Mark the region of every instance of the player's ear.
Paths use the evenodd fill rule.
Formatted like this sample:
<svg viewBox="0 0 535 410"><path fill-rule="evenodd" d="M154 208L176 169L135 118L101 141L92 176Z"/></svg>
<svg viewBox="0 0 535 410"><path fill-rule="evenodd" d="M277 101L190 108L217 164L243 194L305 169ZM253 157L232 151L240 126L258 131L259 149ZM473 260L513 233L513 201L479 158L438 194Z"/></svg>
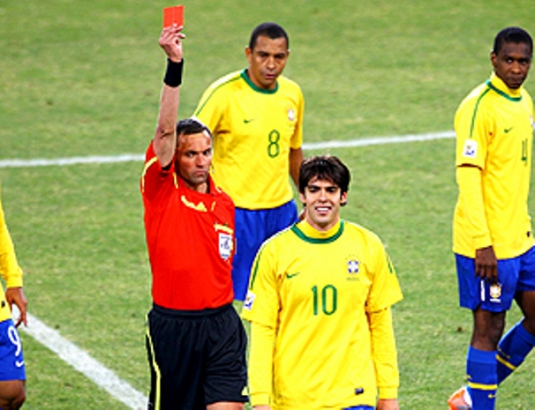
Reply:
<svg viewBox="0 0 535 410"><path fill-rule="evenodd" d="M340 205L343 206L347 205L347 202L348 192L345 192L341 194Z"/></svg>
<svg viewBox="0 0 535 410"><path fill-rule="evenodd" d="M302 204L303 204L303 208L305 206L306 202L306 198L304 194L305 193L299 193L299 197Z"/></svg>

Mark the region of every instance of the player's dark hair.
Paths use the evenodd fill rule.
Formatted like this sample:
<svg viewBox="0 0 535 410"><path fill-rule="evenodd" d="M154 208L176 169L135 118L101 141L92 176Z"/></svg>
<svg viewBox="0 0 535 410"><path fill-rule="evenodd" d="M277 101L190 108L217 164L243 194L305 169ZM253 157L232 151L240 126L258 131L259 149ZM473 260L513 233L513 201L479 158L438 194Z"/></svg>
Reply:
<svg viewBox="0 0 535 410"><path fill-rule="evenodd" d="M323 155L307 158L301 165L299 175L299 192L303 194L310 181L315 178L328 181L333 183L340 187L342 194L348 192L350 180L350 172L346 165L341 162L337 157L329 155Z"/></svg>
<svg viewBox="0 0 535 410"><path fill-rule="evenodd" d="M523 44L527 44L530 49L530 54L533 49L533 43L532 38L528 32L521 28L517 27L507 27L499 32L496 36L494 41L493 52L497 55L501 50L504 44L510 43Z"/></svg>
<svg viewBox="0 0 535 410"><path fill-rule="evenodd" d="M275 23L269 22L265 22L256 27L253 31L250 38L249 47L252 51L256 45L257 40L260 35L265 36L271 39L276 39L284 37L286 41L286 46L289 50L289 39L287 34L285 30L279 25Z"/></svg>
<svg viewBox="0 0 535 410"><path fill-rule="evenodd" d="M177 122L176 128L177 138L177 147L178 145L179 139L178 137L183 134L186 135L196 134L200 133L207 132L211 139L212 138L212 134L209 128L201 122L195 118L186 118L188 119L183 119Z"/></svg>

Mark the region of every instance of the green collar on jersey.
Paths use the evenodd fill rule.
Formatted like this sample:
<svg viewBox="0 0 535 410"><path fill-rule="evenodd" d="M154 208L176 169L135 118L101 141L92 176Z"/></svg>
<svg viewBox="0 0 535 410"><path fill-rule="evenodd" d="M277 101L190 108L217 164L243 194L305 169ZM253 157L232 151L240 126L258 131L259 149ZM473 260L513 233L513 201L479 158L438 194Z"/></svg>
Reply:
<svg viewBox="0 0 535 410"><path fill-rule="evenodd" d="M511 101L516 102L518 102L522 100L522 96L516 97L511 96L505 92L499 89L495 86L494 86L490 80L487 80L486 83L487 86L494 91L500 95Z"/></svg>
<svg viewBox="0 0 535 410"><path fill-rule="evenodd" d="M259 87L254 84L247 74L247 69L245 69L241 72L241 76L251 88L255 91L266 94L272 94L276 93L279 87L278 81L274 89L264 89Z"/></svg>
<svg viewBox="0 0 535 410"><path fill-rule="evenodd" d="M340 226L337 232L333 236L326 238L316 238L308 236L301 230L297 226L297 224L294 224L291 229L299 238L307 242L314 244L326 244L331 243L338 239L342 234L344 230L344 221L340 220Z"/></svg>

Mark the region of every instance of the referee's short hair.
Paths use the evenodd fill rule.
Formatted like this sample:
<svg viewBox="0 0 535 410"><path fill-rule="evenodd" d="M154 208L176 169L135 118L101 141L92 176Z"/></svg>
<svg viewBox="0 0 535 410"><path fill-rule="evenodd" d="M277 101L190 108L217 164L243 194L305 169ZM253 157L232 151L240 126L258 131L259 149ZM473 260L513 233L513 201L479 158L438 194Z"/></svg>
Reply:
<svg viewBox="0 0 535 410"><path fill-rule="evenodd" d="M333 183L340 187L342 194L348 192L350 180L350 172L346 165L342 163L340 159L335 156L327 155L321 155L308 158L301 164L299 175L299 192L303 194L310 181L315 178L328 181Z"/></svg>
<svg viewBox="0 0 535 410"><path fill-rule="evenodd" d="M500 31L496 36L494 41L493 52L497 55L501 50L504 44L512 43L521 44L521 43L526 44L529 46L531 53L533 50L533 43L532 38L528 32L523 29L519 27L507 27Z"/></svg>
<svg viewBox="0 0 535 410"><path fill-rule="evenodd" d="M183 119L177 122L176 129L177 140L176 141L176 147L178 148L180 137L182 135L188 135L197 134L201 133L206 132L209 137L213 140L212 134L209 128L196 118L194 117Z"/></svg>

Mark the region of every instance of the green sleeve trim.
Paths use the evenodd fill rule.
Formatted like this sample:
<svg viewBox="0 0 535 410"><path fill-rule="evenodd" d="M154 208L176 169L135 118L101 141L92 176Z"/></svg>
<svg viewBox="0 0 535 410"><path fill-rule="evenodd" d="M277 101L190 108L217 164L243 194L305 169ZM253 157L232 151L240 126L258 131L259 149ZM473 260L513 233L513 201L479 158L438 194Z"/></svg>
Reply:
<svg viewBox="0 0 535 410"><path fill-rule="evenodd" d="M249 287L249 289L253 290L254 283L257 275L258 267L260 259L262 256L263 247L261 247L257 256L255 260L253 270L251 279Z"/></svg>
<svg viewBox="0 0 535 410"><path fill-rule="evenodd" d="M470 132L469 134L471 139L473 135L473 130L475 125L475 121L480 103L483 98L490 90L490 88L487 88L479 97L476 103L473 114L470 128Z"/></svg>

